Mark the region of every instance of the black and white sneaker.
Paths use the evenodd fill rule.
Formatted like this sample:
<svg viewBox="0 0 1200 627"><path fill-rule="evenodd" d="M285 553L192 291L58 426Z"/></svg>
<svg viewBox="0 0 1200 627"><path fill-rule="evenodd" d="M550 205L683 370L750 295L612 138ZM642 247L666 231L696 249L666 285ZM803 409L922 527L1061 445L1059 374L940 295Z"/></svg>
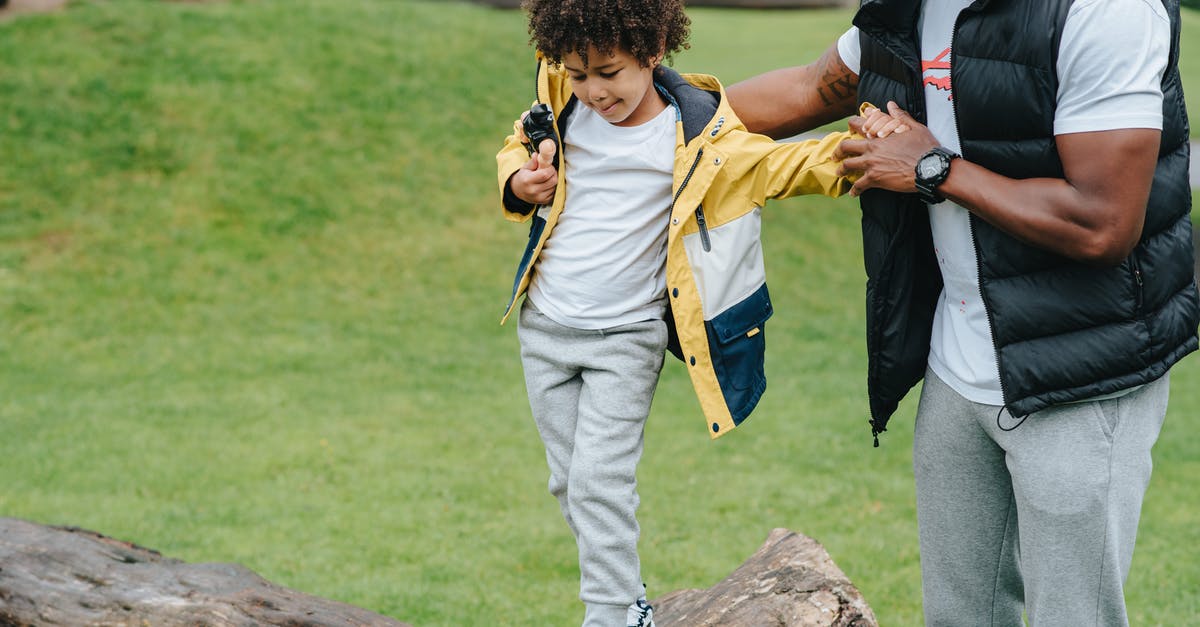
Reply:
<svg viewBox="0 0 1200 627"><path fill-rule="evenodd" d="M653 608L644 597L637 600L636 603L630 606L627 612L627 627L654 627L653 618Z"/></svg>

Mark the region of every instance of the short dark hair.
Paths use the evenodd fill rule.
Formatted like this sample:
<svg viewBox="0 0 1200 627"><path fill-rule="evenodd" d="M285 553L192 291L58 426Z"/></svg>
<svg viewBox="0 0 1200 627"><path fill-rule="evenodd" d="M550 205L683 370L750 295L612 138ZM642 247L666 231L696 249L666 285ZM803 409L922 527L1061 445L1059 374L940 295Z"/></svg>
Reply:
<svg viewBox="0 0 1200 627"><path fill-rule="evenodd" d="M690 20L683 11L682 0L523 0L522 5L528 15L530 40L549 61L560 64L565 54L577 53L587 65L587 52L590 45L602 54L611 54L620 48L635 58L644 66L662 52L668 59L677 51L688 48Z"/></svg>

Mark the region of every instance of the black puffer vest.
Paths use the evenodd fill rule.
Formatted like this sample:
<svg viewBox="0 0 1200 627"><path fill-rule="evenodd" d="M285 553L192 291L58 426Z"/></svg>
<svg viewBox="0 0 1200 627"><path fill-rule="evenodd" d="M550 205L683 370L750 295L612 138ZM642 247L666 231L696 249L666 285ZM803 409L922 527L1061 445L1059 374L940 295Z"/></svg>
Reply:
<svg viewBox="0 0 1200 627"><path fill-rule="evenodd" d="M983 302L988 312L1006 408L1015 416L1025 416L1049 406L1121 390L1159 378L1184 355L1196 349L1200 306L1193 274L1188 124L1177 66L1180 28L1178 0L1163 0L1172 21L1170 60L1162 82L1164 118L1158 164L1151 190L1142 237L1132 254L1117 267L1091 267L1024 243L971 216ZM1071 0L978 0L958 16L951 60L955 108L964 158L1010 178L1062 177L1063 171L1052 134L1058 83L1055 59ZM901 398L924 376L935 308L942 285L934 254L926 206L914 195L874 190L862 195L864 252L867 276L868 385L873 433L882 432ZM924 123L926 117L917 34L918 1L865 0L853 22L861 30L862 62L858 95L860 102L896 102Z"/></svg>

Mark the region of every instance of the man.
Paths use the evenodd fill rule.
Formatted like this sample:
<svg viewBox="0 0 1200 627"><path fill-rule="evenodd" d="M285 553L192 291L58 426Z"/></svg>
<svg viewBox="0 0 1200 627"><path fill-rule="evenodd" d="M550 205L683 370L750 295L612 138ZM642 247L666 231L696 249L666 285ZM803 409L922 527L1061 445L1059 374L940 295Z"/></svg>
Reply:
<svg viewBox="0 0 1200 627"><path fill-rule="evenodd" d="M1193 278L1187 120L1178 75L1179 2L1175 0L865 0L848 32L815 63L758 76L728 89L731 104L750 130L784 137L851 114L860 102L886 103L894 121L856 122L869 139L843 142L844 169L863 173L851 194L860 195L866 271L871 426L877 438L908 389L925 378L915 424L914 459L926 624L933 625L1022 625L1023 609L1032 625L1128 625L1123 595L1155 442L1166 410L1169 367L1197 347L1198 299Z"/></svg>

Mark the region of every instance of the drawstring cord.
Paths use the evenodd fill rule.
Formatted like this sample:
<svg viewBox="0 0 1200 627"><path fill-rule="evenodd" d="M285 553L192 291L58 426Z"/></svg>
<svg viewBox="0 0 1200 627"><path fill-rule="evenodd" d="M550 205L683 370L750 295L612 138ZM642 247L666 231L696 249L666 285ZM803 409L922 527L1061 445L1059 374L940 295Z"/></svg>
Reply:
<svg viewBox="0 0 1200 627"><path fill-rule="evenodd" d="M996 420L997 427L1001 430L1007 432L1011 432L1022 425L1028 417L1028 414L1022 417L1013 425L1007 428L1001 424L1000 419L1001 416L1007 408L1002 406L997 413ZM1010 411L1010 416L1012 415Z"/></svg>

